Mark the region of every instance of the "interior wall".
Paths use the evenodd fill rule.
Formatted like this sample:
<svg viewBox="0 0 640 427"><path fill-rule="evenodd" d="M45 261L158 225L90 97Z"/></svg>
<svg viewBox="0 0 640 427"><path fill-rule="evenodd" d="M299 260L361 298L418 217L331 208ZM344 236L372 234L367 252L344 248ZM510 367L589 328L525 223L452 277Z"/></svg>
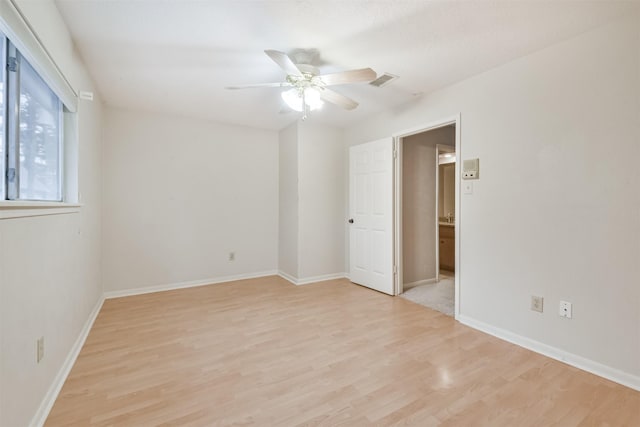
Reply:
<svg viewBox="0 0 640 427"><path fill-rule="evenodd" d="M278 260L278 132L215 123L179 117L107 108L105 116L103 163L103 281L106 292L218 280L241 276L275 273ZM235 252L235 261L229 261L229 252Z"/></svg>
<svg viewBox="0 0 640 427"><path fill-rule="evenodd" d="M279 136L279 233L278 256L278 268L280 272L297 280L299 276L298 251L298 198L298 126L297 122L280 131Z"/></svg>
<svg viewBox="0 0 640 427"><path fill-rule="evenodd" d="M297 121L279 133L280 178L279 225L279 271L297 283L301 283L344 275L345 268L344 259L345 188L343 184L346 179L342 130L321 124Z"/></svg>
<svg viewBox="0 0 640 427"><path fill-rule="evenodd" d="M411 284L435 278L437 269L436 248L436 199L438 195L436 188L437 161L436 150L436 145L446 145L455 147L455 127L447 126L403 138L402 145L402 190L403 280L405 284Z"/></svg>
<svg viewBox="0 0 640 427"><path fill-rule="evenodd" d="M636 188L640 177L637 161L640 154L640 20L636 13L426 96L401 108L371 117L345 130L347 145L365 142L461 114L461 159L480 158L481 173L471 195L461 195L461 218L457 219L461 245L460 286L461 317L582 358L640 382L640 262L640 193ZM573 302L573 319L558 317L559 301ZM543 314L531 311L529 307L532 294L545 297Z"/></svg>
<svg viewBox="0 0 640 427"><path fill-rule="evenodd" d="M324 125L308 122L300 122L298 130L299 134L299 207L300 221L299 226L300 278L308 280L312 278L334 275L341 275L345 272L344 255L345 196L343 183L347 179L343 161L344 149L342 130Z"/></svg>
<svg viewBox="0 0 640 427"><path fill-rule="evenodd" d="M102 293L100 270L101 168L100 157L102 110L99 94L95 93L94 102L80 101L78 109L79 157L79 186L81 207L79 213L18 218L0 220L0 426L25 426L30 424L94 309L101 299ZM53 2L43 1L38 3L19 0L19 4L31 26L76 90L96 90L73 46L71 39ZM36 342L39 337L45 337L45 357L40 363L36 363Z"/></svg>

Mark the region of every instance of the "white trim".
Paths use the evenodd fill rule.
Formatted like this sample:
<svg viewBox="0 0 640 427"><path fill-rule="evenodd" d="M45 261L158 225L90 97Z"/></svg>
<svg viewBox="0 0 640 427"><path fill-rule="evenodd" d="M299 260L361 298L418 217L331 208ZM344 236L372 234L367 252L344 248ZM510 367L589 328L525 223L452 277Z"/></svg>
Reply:
<svg viewBox="0 0 640 427"><path fill-rule="evenodd" d="M0 201L0 219L8 219L26 217L76 213L80 212L81 204L58 202L24 201L16 200L18 201Z"/></svg>
<svg viewBox="0 0 640 427"><path fill-rule="evenodd" d="M309 277L298 280L296 284L299 285L304 285L319 282L338 279L345 278L347 273L342 272L340 273L328 274Z"/></svg>
<svg viewBox="0 0 640 427"><path fill-rule="evenodd" d="M306 277L308 278L297 279L290 275L280 270L277 274L286 280L290 282L295 285L303 285L315 283L325 281L338 279L345 278L349 278L346 272Z"/></svg>
<svg viewBox="0 0 640 427"><path fill-rule="evenodd" d="M277 275L279 273L275 270L268 271L228 276L218 277L213 278L167 284L121 290L109 291L104 293L105 299L117 298L165 291L216 284L227 282L271 276Z"/></svg>
<svg viewBox="0 0 640 427"><path fill-rule="evenodd" d="M428 284L436 283L438 282L438 278L429 278L431 279L426 279L412 282L408 283L404 283L403 288L404 290L404 287L413 287Z"/></svg>
<svg viewBox="0 0 640 427"><path fill-rule="evenodd" d="M421 126L417 126L406 130L394 133L392 136L398 138L402 138L425 132L431 130L454 124L458 125L460 120L460 114L456 114L456 115L443 118L442 120L434 121L427 124Z"/></svg>
<svg viewBox="0 0 640 427"><path fill-rule="evenodd" d="M277 274L284 279L295 285L297 285L297 279L291 275L279 269Z"/></svg>
<svg viewBox="0 0 640 427"><path fill-rule="evenodd" d="M461 289L461 238L462 233L461 208L461 178L460 180L461 168L461 114L456 115L455 138L455 151L456 155L455 170L455 198L454 221L455 225L454 236L454 261L455 265L454 286L454 318L458 318L460 315Z"/></svg>
<svg viewBox="0 0 640 427"><path fill-rule="evenodd" d="M40 201L18 200L5 200L0 202L0 209L35 209L58 208L67 208L80 207L83 205L76 203L70 203L55 201Z"/></svg>
<svg viewBox="0 0 640 427"><path fill-rule="evenodd" d="M94 307L74 344L68 354L64 362L50 386L35 414L28 426L37 427L43 426L77 358L99 313L105 299L101 296Z"/></svg>
<svg viewBox="0 0 640 427"><path fill-rule="evenodd" d="M608 366L603 364L543 343L474 319L465 315L458 315L457 320L468 326L519 346L583 370L633 389L640 391L640 377Z"/></svg>
<svg viewBox="0 0 640 427"><path fill-rule="evenodd" d="M404 149L400 137L394 136L394 147L397 153L395 158L393 175L394 179L393 188L394 192L393 199L394 206L393 207L394 221L393 234L394 263L395 271L394 296L401 295L404 291L403 283L404 281L403 256L402 237L401 233L403 228L402 219L402 207L403 203L402 190L402 162Z"/></svg>

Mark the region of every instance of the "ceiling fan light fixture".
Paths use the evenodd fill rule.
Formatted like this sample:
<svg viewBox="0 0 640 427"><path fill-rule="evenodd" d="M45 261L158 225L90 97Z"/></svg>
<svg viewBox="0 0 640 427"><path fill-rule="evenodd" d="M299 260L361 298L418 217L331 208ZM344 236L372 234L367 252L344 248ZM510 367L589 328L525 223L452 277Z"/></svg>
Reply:
<svg viewBox="0 0 640 427"><path fill-rule="evenodd" d="M298 89L294 88L282 92L281 97L290 108L296 111L301 112L303 111L303 103L302 98L299 93Z"/></svg>
<svg viewBox="0 0 640 427"><path fill-rule="evenodd" d="M318 89L311 87L313 88L306 88L304 91L304 100L307 105L311 111L313 111L321 108L324 103L321 98L320 93Z"/></svg>
<svg viewBox="0 0 640 427"><path fill-rule="evenodd" d="M324 103L321 98L319 90L315 88L308 88L310 87L304 89L294 88L281 92L281 97L290 108L298 112L303 112L304 110L303 100L306 105L309 109L310 112L321 108Z"/></svg>

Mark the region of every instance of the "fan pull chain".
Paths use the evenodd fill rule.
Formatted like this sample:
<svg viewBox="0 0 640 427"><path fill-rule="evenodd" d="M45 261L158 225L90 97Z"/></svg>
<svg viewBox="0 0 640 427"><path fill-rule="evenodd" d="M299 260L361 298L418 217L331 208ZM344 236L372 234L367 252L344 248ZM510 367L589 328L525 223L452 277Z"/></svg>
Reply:
<svg viewBox="0 0 640 427"><path fill-rule="evenodd" d="M302 121L305 121L308 116L309 108L309 107L306 102L305 94L305 90L303 90L302 93L302 98L303 112Z"/></svg>

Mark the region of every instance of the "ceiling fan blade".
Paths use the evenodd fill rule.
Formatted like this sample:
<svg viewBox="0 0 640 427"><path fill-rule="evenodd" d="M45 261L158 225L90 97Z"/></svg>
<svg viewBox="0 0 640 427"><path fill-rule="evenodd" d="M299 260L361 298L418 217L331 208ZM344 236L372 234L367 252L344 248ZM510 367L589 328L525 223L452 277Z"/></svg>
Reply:
<svg viewBox="0 0 640 427"><path fill-rule="evenodd" d="M226 89L234 90L241 89L250 88L271 87L288 87L292 85L288 82L276 82L274 83L250 84L248 85L228 86L224 88Z"/></svg>
<svg viewBox="0 0 640 427"><path fill-rule="evenodd" d="M302 72L298 68L293 62L288 55L282 52L274 50L265 50L264 52L275 62L279 65L282 70L284 70L287 75L292 75L301 76Z"/></svg>
<svg viewBox="0 0 640 427"><path fill-rule="evenodd" d="M370 68L362 68L364 69L359 69L322 75L318 76L325 85L334 85L363 82L369 82L375 80L377 76L374 70Z"/></svg>
<svg viewBox="0 0 640 427"><path fill-rule="evenodd" d="M324 88L320 93L321 98L326 101L342 107L348 110L352 110L356 108L359 104L354 100L336 92L332 90Z"/></svg>

